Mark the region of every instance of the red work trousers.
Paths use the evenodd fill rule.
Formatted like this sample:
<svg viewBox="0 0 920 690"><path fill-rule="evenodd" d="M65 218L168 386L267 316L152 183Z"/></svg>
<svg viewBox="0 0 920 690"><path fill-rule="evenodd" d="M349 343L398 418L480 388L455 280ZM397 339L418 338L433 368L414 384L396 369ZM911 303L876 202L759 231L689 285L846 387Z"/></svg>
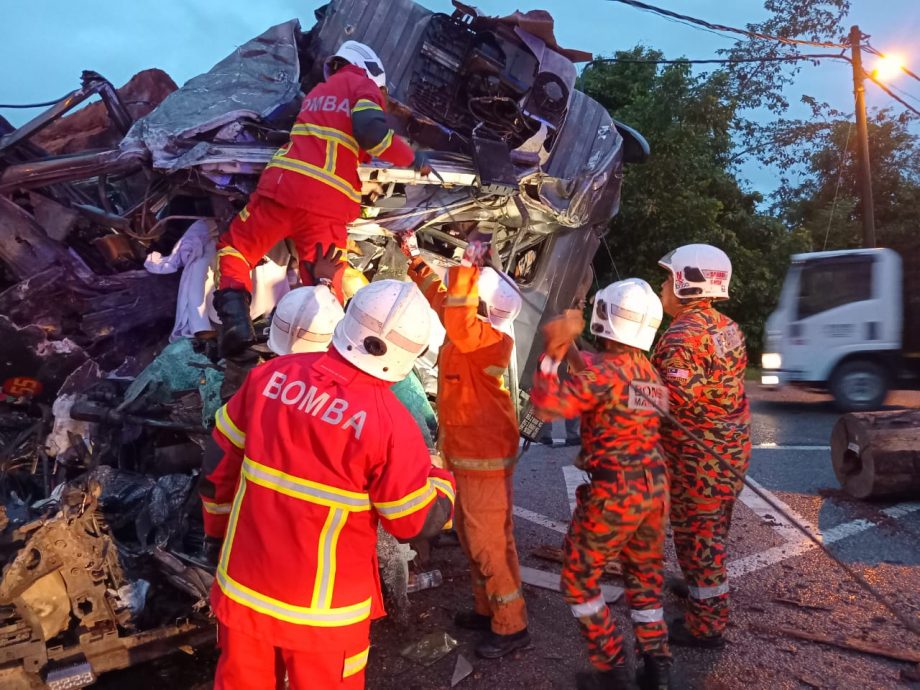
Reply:
<svg viewBox="0 0 920 690"><path fill-rule="evenodd" d="M288 238L292 239L301 262L300 275L303 285L313 285L312 276L303 267L303 261L313 261L316 256L316 245L320 244L324 250L331 244L342 250L344 256L346 250L347 234L346 223L319 216L307 209L286 207L270 198L255 193L241 212L235 217L227 231L221 236L217 246L219 266L218 288L252 291L251 271L265 254L278 242ZM334 290L340 302L344 303L342 280L345 265L344 260L333 281Z"/></svg>
<svg viewBox="0 0 920 690"><path fill-rule="evenodd" d="M330 689L363 690L365 686L365 667L367 662L369 626L357 624L353 648L333 651L327 650L308 651L281 649L270 643L219 623L218 636L220 655L216 671L214 690L284 690L286 675L290 690L325 690Z"/></svg>

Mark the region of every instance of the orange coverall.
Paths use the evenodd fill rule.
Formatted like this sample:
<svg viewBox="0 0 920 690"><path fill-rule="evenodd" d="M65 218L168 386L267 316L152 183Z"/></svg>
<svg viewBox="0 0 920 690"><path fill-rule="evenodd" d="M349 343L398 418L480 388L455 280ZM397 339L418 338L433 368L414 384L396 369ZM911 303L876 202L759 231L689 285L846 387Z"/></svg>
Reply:
<svg viewBox="0 0 920 690"><path fill-rule="evenodd" d="M513 339L478 316L478 268L455 266L449 270L447 290L436 274L419 256L410 261L409 276L419 285L448 334L439 354L438 404L441 451L457 481L456 530L471 566L475 612L492 617L491 628L494 633L504 635L515 634L528 626L512 523L512 476L518 453L519 430L513 403L502 378L512 355Z"/></svg>

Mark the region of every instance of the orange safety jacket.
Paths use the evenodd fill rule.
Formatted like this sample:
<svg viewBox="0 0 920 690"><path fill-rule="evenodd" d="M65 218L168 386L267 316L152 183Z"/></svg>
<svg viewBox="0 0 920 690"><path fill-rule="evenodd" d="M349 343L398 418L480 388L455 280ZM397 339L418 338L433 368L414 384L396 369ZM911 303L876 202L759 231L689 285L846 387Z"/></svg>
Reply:
<svg viewBox="0 0 920 690"><path fill-rule="evenodd" d="M478 476L506 476L512 474L518 453L519 433L515 409L503 376L510 363L514 344L511 336L500 331L478 315L478 268L457 266L449 268L447 289L436 274L419 256L410 262L408 274L418 285L441 320L446 332L446 339L439 352L438 363L438 410L441 448L454 474L474 473Z"/></svg>
<svg viewBox="0 0 920 690"><path fill-rule="evenodd" d="M341 68L327 80L317 85L306 95L287 144L277 151L262 174L256 192L289 207L309 209L317 215L345 222L355 219L360 213L361 187L357 168L359 161L367 161L373 156L403 168L413 164L414 153L410 146L390 129L375 147L363 152L355 137L352 121L353 113L371 109L383 111L385 105L380 90L359 67L349 65Z"/></svg>
<svg viewBox="0 0 920 690"><path fill-rule="evenodd" d="M205 533L224 540L211 598L213 611L222 624L288 649L338 649L355 634L348 628L383 615L376 554L377 522L398 538L409 539L419 534L439 495L453 502L454 486L450 473L433 467L427 449L411 416L390 390L390 384L358 370L336 352L280 356L252 370L237 393L216 415L214 438L225 453L221 461L205 479L213 485L213 496L202 496Z"/></svg>

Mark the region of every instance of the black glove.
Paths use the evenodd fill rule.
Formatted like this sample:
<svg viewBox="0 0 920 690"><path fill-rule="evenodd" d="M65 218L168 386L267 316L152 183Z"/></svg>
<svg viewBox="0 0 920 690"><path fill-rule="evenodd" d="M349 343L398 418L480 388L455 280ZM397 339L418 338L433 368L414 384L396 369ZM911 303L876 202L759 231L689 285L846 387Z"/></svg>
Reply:
<svg viewBox="0 0 920 690"><path fill-rule="evenodd" d="M201 560L211 566L216 568L218 564L223 541L222 539L206 536L202 546Z"/></svg>

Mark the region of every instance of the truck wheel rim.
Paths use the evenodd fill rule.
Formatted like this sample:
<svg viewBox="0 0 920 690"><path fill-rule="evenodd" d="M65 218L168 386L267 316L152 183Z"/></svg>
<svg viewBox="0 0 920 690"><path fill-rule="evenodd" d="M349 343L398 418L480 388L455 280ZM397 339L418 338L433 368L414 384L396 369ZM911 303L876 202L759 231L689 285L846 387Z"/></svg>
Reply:
<svg viewBox="0 0 920 690"><path fill-rule="evenodd" d="M845 377L843 384L843 391L846 398L853 401L860 402L867 402L873 400L881 393L882 387L881 381L874 375L867 373L854 373Z"/></svg>

